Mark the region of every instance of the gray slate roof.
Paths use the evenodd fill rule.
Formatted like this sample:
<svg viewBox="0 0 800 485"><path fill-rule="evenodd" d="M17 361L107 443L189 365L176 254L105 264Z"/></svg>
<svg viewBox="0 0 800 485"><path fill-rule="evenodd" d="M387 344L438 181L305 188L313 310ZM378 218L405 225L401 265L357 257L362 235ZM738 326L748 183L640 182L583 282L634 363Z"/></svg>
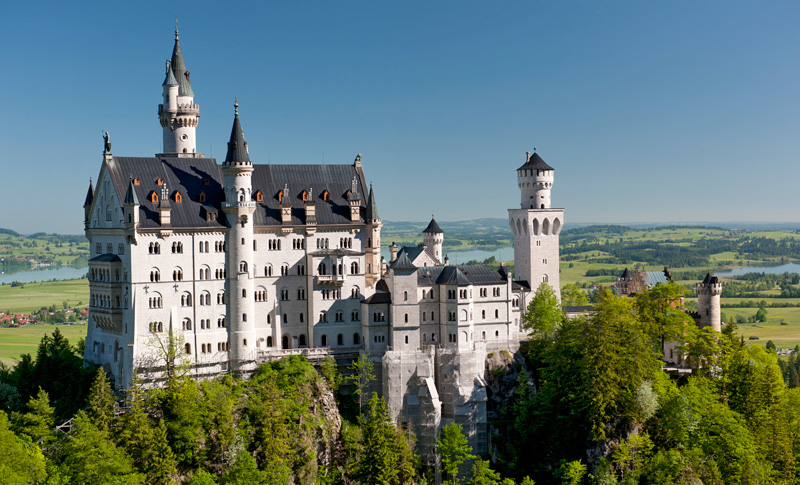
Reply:
<svg viewBox="0 0 800 485"><path fill-rule="evenodd" d="M91 181L90 182L89 187L87 193L83 207L90 207L94 199L94 190Z"/></svg>
<svg viewBox="0 0 800 485"><path fill-rule="evenodd" d="M553 167L549 166L535 151L525 164L516 170L554 170Z"/></svg>
<svg viewBox="0 0 800 485"><path fill-rule="evenodd" d="M250 162L248 151L239 119L238 110L238 100L235 104L235 115L229 142L227 146L227 151L225 159L225 164L249 164Z"/></svg>
<svg viewBox="0 0 800 485"><path fill-rule="evenodd" d="M402 246L398 253L398 258L401 254L405 254L412 262L416 260L420 255L423 251L427 252L431 259L436 260L435 256L427 249L423 246Z"/></svg>
<svg viewBox="0 0 800 485"><path fill-rule="evenodd" d="M159 228L158 204L150 202L149 194L154 191L161 199L161 187L156 185L156 179L163 178L172 195L177 189L182 195L183 202L171 204L171 227L176 228L221 228L227 226L221 211L217 221L207 221L199 197L202 191L206 196L205 205L219 210L224 199L222 167L213 158L197 158L113 157L107 166L120 199L124 199L130 177L139 178L141 183L135 186L135 193L140 202L140 228ZM254 222L256 226L281 226L278 192L288 183L293 204L292 211L292 225L305 225L305 211L301 198L302 191L312 189L312 194L316 201L316 217L318 225L352 225L346 193L351 187L352 180L355 176L360 193L365 187L363 170L349 165L254 165L252 180L253 195L260 190L263 194L263 201L256 203ZM328 201L322 200L322 194L326 189L331 193ZM361 216L365 216L366 208L361 207Z"/></svg>
<svg viewBox="0 0 800 485"><path fill-rule="evenodd" d="M443 284L452 285L475 285L502 284L506 283L507 279L501 272L493 270L483 265L465 265L461 266L448 266L422 267L417 270L418 280L418 284L423 285Z"/></svg>
<svg viewBox="0 0 800 485"><path fill-rule="evenodd" d="M378 212L377 207L375 200L372 185L370 182L370 186L368 199L366 217L367 222L373 222L380 219Z"/></svg>
<svg viewBox="0 0 800 485"><path fill-rule="evenodd" d="M89 258L89 262L117 262L121 261L118 255L109 253L104 253L106 254L101 254L90 259Z"/></svg>
<svg viewBox="0 0 800 485"><path fill-rule="evenodd" d="M179 90L179 95L184 96L194 96L194 94L189 79L186 75L187 71L179 42L177 29L176 31L175 42L171 62L171 67L180 89Z"/></svg>
<svg viewBox="0 0 800 485"><path fill-rule="evenodd" d="M136 194L136 188L131 177L126 193L123 205L139 205L139 200Z"/></svg>
<svg viewBox="0 0 800 485"><path fill-rule="evenodd" d="M394 270L414 270L418 268L412 263L407 254L404 251L403 253L399 253L397 258L391 263L391 268Z"/></svg>

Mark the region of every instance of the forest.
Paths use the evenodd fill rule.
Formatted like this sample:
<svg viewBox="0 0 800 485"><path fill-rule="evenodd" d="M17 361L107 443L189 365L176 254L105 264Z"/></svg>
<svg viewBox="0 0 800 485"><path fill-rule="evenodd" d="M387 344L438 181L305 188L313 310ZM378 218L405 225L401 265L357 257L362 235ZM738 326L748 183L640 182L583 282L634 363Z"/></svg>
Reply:
<svg viewBox="0 0 800 485"><path fill-rule="evenodd" d="M443 426L438 444L442 478L446 483L479 484L726 484L797 483L797 461L800 455L800 364L795 358L780 362L773 349L745 345L729 324L721 335L686 324L686 316L676 304L685 290L670 283L625 299L600 289L592 315L567 319L552 290L544 284L529 306L525 322L531 336L512 365L517 379L511 398L500 403L491 426L492 456L474 457L458 425ZM186 365L172 360L163 387L149 389L136 379L130 390L117 395L102 369L82 366L82 341L73 346L57 331L41 340L36 356L23 356L16 366L0 368L0 447L5 451L0 467L6 483L303 484L434 484L433 470L425 469L415 451L413 435L393 422L383 399L366 391L373 372L366 358L354 362L344 376L331 359L313 366L299 355L264 364L246 381L227 376L201 382L191 379ZM667 373L660 358L663 344L677 340L682 342L680 350L696 367L691 375ZM579 305L584 294L567 287L564 297Z"/></svg>

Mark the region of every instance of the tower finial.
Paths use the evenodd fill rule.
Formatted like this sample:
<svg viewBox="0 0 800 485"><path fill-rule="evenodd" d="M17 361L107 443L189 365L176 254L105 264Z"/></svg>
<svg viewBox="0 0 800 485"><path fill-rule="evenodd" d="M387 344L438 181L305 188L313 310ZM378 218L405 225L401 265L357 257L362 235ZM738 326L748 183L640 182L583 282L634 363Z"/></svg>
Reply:
<svg viewBox="0 0 800 485"><path fill-rule="evenodd" d="M179 40L178 22L178 18L176 14L175 19L175 39L176 41Z"/></svg>
<svg viewBox="0 0 800 485"><path fill-rule="evenodd" d="M238 101L238 96L235 96L235 101L234 105L235 111L235 115L238 116L238 106L239 108Z"/></svg>

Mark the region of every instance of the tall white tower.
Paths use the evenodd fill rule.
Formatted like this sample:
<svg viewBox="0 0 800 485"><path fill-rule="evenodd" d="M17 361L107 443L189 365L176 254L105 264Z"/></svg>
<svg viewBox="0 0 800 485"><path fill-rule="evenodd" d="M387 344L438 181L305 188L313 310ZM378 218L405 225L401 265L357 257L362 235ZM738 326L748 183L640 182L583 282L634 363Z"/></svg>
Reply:
<svg viewBox="0 0 800 485"><path fill-rule="evenodd" d="M700 327L710 326L715 332L721 332L721 307L720 302L722 285L718 278L707 273L703 281L697 284L696 289L698 300L698 312L700 316Z"/></svg>
<svg viewBox="0 0 800 485"><path fill-rule="evenodd" d="M226 283L230 342L229 357L233 364L234 370L241 371L247 370L254 365L256 343L254 289L255 266L253 247L253 214L256 208L251 193L253 165L249 158L248 149L239 120L238 101L235 105L235 116L231 135L223 167L225 200L222 205L229 226L228 239L227 266L229 270Z"/></svg>
<svg viewBox="0 0 800 485"><path fill-rule="evenodd" d="M442 264L443 258L442 252L443 248L444 233L433 216L429 224L423 231L423 242L431 251L439 264Z"/></svg>
<svg viewBox="0 0 800 485"><path fill-rule="evenodd" d="M560 298L559 255L559 235L564 223L564 209L551 208L550 192L554 181L554 169L550 166L534 150L534 154L526 153L526 163L517 169L518 185L521 192L521 209L509 209L509 223L514 236L514 272L517 280L527 281L532 291L536 291L543 282L547 282Z"/></svg>
<svg viewBox="0 0 800 485"><path fill-rule="evenodd" d="M190 82L190 73L186 68L179 42L178 30L176 25L175 36L175 42L171 60L167 62L165 79L162 85L163 91L163 103L159 105L158 113L163 133L163 151L162 155L184 157L200 157L204 155L196 153L196 131L199 115L199 106L193 103L193 92Z"/></svg>

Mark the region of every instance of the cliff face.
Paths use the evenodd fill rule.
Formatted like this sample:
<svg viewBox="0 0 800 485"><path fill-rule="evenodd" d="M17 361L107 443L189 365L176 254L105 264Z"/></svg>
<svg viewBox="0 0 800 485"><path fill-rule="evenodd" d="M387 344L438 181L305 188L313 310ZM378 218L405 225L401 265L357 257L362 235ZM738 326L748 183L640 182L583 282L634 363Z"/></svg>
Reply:
<svg viewBox="0 0 800 485"><path fill-rule="evenodd" d="M528 370L523 356L520 351L513 353L506 350L487 353L485 364L485 377L488 401L487 406L487 415L489 426L489 451L494 461L497 457L499 448L510 439L510 429L513 425L513 416L508 416L508 408L515 398L515 394L521 383L527 383L529 390L529 398L535 393L536 387L531 374Z"/></svg>

